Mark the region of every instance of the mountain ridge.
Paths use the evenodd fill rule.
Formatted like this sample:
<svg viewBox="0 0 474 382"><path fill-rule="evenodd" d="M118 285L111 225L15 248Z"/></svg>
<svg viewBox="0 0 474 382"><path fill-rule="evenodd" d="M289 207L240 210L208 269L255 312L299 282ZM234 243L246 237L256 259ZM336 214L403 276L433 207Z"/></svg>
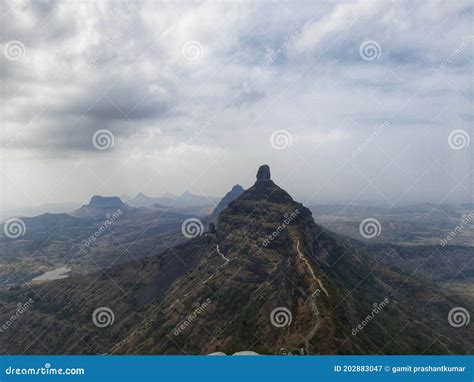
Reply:
<svg viewBox="0 0 474 382"><path fill-rule="evenodd" d="M215 352L233 353L247 349L262 354L278 354L282 350L304 354L397 354L445 353L462 354L469 350L472 336L465 328L454 329L445 321L445 314L453 304L460 304L461 300L436 291L429 284L381 265L367 256L366 245L331 232L316 224L310 211L272 181L268 166L262 166L255 183L219 213L216 233L205 233L167 250L163 254L110 268L86 277L74 277L49 283L39 292L34 305L22 318L29 325L55 328L54 333L42 330L41 342L28 349L32 354L43 351L41 343L50 351L58 350L57 336L70 335L81 337L82 342L73 343L68 350L71 354L85 353L142 354L207 354ZM94 310L106 306L114 312L115 322L108 328L98 328L90 321ZM26 338L6 332L6 342L17 353L28 343ZM378 310L376 319L354 335L352 331L374 310L375 303ZM10 292L10 301L19 301L29 296L27 290ZM428 301L423 310L418 312L419 300ZM7 314L0 310L0 318Z"/></svg>

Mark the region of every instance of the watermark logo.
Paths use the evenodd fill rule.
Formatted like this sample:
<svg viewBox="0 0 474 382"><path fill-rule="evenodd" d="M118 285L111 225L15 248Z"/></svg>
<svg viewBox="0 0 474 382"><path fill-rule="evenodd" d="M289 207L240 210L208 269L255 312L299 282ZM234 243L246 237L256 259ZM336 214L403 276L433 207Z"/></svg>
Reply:
<svg viewBox="0 0 474 382"><path fill-rule="evenodd" d="M455 328L457 328L468 325L470 321L470 315L468 311L464 308L462 307L456 307L452 309L451 309L449 313L448 314L448 321L451 326Z"/></svg>
<svg viewBox="0 0 474 382"><path fill-rule="evenodd" d="M278 49L272 51L270 55L265 61L262 65L262 69L266 69L281 57L284 53L290 46L298 37L301 34L298 32L296 32L293 34L284 41Z"/></svg>
<svg viewBox="0 0 474 382"><path fill-rule="evenodd" d="M468 147L470 143L470 137L468 133L464 130L460 129L452 131L449 135L448 140L448 142L450 147L455 150L460 150Z"/></svg>
<svg viewBox="0 0 474 382"><path fill-rule="evenodd" d="M373 218L367 218L362 221L359 226L359 231L361 235L362 236L367 239L371 239L380 236L382 230L380 222L377 219Z"/></svg>
<svg viewBox="0 0 474 382"><path fill-rule="evenodd" d="M352 152L352 158L354 159L360 155L381 133L385 128L389 126L389 122L384 120L383 124L380 125L375 128L372 133L357 149Z"/></svg>
<svg viewBox="0 0 474 382"><path fill-rule="evenodd" d="M16 218L12 218L7 220L4 224L3 228L5 236L12 239L16 239L23 236L26 232L26 226L22 219Z"/></svg>
<svg viewBox="0 0 474 382"><path fill-rule="evenodd" d="M184 58L189 61L193 61L198 60L202 57L203 53L203 48L201 44L197 41L193 40L190 40L183 44L182 49L181 47L181 52Z"/></svg>
<svg viewBox="0 0 474 382"><path fill-rule="evenodd" d="M117 210L111 214L106 214L106 220L100 225L98 229L95 233L85 240L84 245L84 247L90 247L112 224L114 222L118 220L122 213L121 209Z"/></svg>
<svg viewBox="0 0 474 382"><path fill-rule="evenodd" d="M26 52L25 46L22 42L17 40L12 40L14 41L10 41L5 45L4 50L4 54L7 59L13 61L17 61L21 59L25 56Z"/></svg>
<svg viewBox="0 0 474 382"><path fill-rule="evenodd" d="M279 236L282 231L295 220L300 213L299 209L295 209L294 211L289 214L284 214L284 218L285 218L281 224L265 239L262 243L264 247L267 247L270 243L272 241Z"/></svg>
<svg viewBox="0 0 474 382"><path fill-rule="evenodd" d="M93 146L98 150L106 150L112 148L114 144L114 137L113 133L109 130L105 129L101 129L97 131L93 134L92 140Z"/></svg>
<svg viewBox="0 0 474 382"><path fill-rule="evenodd" d="M292 314L290 310L284 307L278 307L274 309L273 309L270 315L270 321L273 326L277 328L279 328L288 327L292 322Z"/></svg>
<svg viewBox="0 0 474 382"><path fill-rule="evenodd" d="M200 129L195 130L190 138L185 142L180 144L178 150L180 153L184 153L189 147L197 141L202 134L210 128L212 124L211 120L207 120L198 128Z"/></svg>
<svg viewBox="0 0 474 382"><path fill-rule="evenodd" d="M114 35L109 39L96 51L95 52L93 56L87 60L83 67L84 67L85 71L90 69L96 64L105 58L111 52L112 48L117 41L119 37L118 35Z"/></svg>
<svg viewBox="0 0 474 382"><path fill-rule="evenodd" d="M362 58L367 61L371 61L380 58L382 53L380 44L376 41L372 40L369 40L362 43L359 48L359 53L361 57Z"/></svg>
<svg viewBox="0 0 474 382"><path fill-rule="evenodd" d="M179 336L186 328L192 324L192 322L196 320L198 316L204 312L204 311L212 302L210 298L208 298L201 304L197 303L196 305L196 309L172 331L175 336Z"/></svg>
<svg viewBox="0 0 474 382"><path fill-rule="evenodd" d="M292 137L289 131L282 129L274 131L271 135L270 140L270 142L272 147L277 150L283 150L291 146L292 142Z"/></svg>
<svg viewBox="0 0 474 382"><path fill-rule="evenodd" d="M456 235L463 231L465 226L471 223L471 222L474 218L474 213L470 211L470 213L464 216L460 224L456 226L453 230L451 230L445 238L441 240L440 245L443 247L447 245Z"/></svg>
<svg viewBox="0 0 474 382"><path fill-rule="evenodd" d="M382 302L373 304L373 308L371 312L365 318L360 324L358 324L356 328L352 330L352 335L355 336L361 331L374 319L376 315L382 311L390 301L387 297L382 301Z"/></svg>
<svg viewBox="0 0 474 382"><path fill-rule="evenodd" d="M45 363L43 367L35 368L31 367L25 368L14 367L10 366L5 369L5 375L16 375L23 376L23 380L25 375L51 375L55 376L60 375L85 375L85 368L53 368L50 363Z"/></svg>
<svg viewBox="0 0 474 382"><path fill-rule="evenodd" d="M30 308L33 303L33 299L29 298L29 300L24 303L18 303L17 305L17 309L13 315L7 319L7 320L0 328L0 333L2 333L10 328L18 319L22 314Z"/></svg>
<svg viewBox="0 0 474 382"><path fill-rule="evenodd" d="M204 227L202 222L199 219L195 218L190 218L185 220L182 224L181 231L182 229L182 234L187 238L195 238L202 235L204 231Z"/></svg>
<svg viewBox="0 0 474 382"><path fill-rule="evenodd" d="M106 307L100 307L96 309L95 309L92 315L92 320L95 326L102 328L109 326L110 326L114 323L115 317L113 312L110 308Z"/></svg>
<svg viewBox="0 0 474 382"><path fill-rule="evenodd" d="M457 48L453 51L451 53L440 65L440 69L444 69L453 61L460 55L463 53L470 43L471 44L474 40L474 35L467 35L469 36L464 36L462 41L460 45L456 47Z"/></svg>

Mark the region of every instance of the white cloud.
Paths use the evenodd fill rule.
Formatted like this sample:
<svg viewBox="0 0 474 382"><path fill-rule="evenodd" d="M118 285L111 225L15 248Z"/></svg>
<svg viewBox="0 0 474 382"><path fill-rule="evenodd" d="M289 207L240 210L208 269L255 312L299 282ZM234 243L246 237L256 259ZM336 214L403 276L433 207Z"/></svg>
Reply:
<svg viewBox="0 0 474 382"><path fill-rule="evenodd" d="M332 33L339 32L349 29L356 21L365 19L375 15L381 11L378 8L383 4L368 0L360 0L355 2L338 4L325 16L318 20L307 23L304 27L300 37L295 44L296 48L299 52L311 50L318 46L324 38Z"/></svg>

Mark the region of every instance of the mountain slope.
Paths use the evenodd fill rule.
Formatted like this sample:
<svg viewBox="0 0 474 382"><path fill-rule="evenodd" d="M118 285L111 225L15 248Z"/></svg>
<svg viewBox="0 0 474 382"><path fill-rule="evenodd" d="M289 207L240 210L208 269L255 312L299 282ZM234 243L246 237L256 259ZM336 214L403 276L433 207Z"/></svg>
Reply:
<svg viewBox="0 0 474 382"><path fill-rule="evenodd" d="M218 216L220 212L226 208L230 202L231 202L239 197L245 190L238 184L237 184L222 198L216 207L213 212L213 215Z"/></svg>
<svg viewBox="0 0 474 382"><path fill-rule="evenodd" d="M68 353L205 354L222 351L228 354L244 350L267 354L294 352L306 354L463 354L470 350L473 338L467 327L453 328L447 322L447 314L453 306L466 306L466 302L435 289L428 283L384 267L366 255L365 245L330 232L315 224L310 211L272 182L268 166L262 166L257 175L257 182L220 213L217 233L204 235L165 251L162 255L104 270L100 273L51 282L40 290L23 289L3 295L6 305L0 309L0 319L6 318L17 302L31 297L34 301L31 308L22 314L17 330L9 330L2 334L5 345L12 353ZM113 325L103 328L96 327L91 319L94 309L109 307L114 313ZM67 337L73 339L64 345L60 339ZM374 303L377 311L371 319L366 318L374 311ZM33 330L38 340L30 335Z"/></svg>
<svg viewBox="0 0 474 382"><path fill-rule="evenodd" d="M218 219L218 217L221 211L225 209L229 204L230 203L239 197L245 190L238 184L237 184L222 198L213 211L211 215L207 218L208 222L216 223Z"/></svg>

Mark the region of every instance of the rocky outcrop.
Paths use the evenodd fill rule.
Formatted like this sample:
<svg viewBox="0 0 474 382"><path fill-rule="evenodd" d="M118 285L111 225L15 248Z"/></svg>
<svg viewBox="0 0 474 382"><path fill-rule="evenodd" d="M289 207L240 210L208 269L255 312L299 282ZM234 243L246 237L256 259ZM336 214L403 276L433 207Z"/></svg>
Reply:
<svg viewBox="0 0 474 382"><path fill-rule="evenodd" d="M125 205L119 197L115 196L111 197L107 197L96 195L94 195L91 199L89 203L90 208L91 207L108 208L119 208L125 206Z"/></svg>
<svg viewBox="0 0 474 382"><path fill-rule="evenodd" d="M257 181L264 181L269 180L271 179L271 175L269 166L265 164L265 165L260 166L257 173Z"/></svg>

